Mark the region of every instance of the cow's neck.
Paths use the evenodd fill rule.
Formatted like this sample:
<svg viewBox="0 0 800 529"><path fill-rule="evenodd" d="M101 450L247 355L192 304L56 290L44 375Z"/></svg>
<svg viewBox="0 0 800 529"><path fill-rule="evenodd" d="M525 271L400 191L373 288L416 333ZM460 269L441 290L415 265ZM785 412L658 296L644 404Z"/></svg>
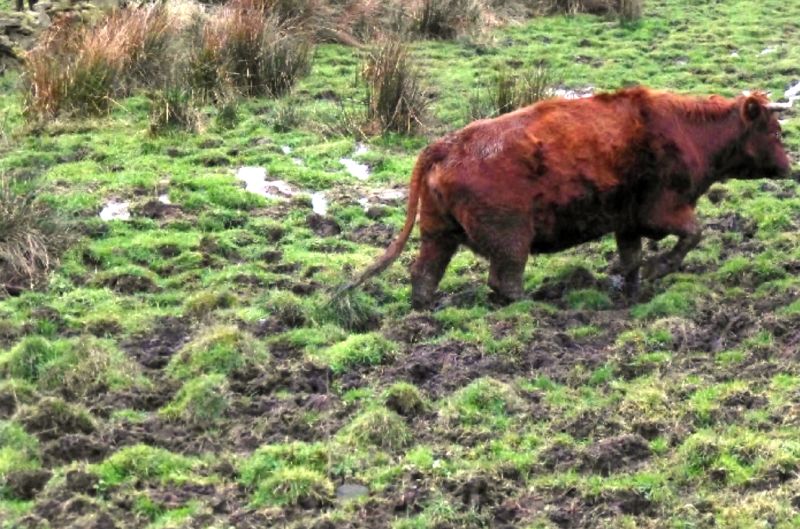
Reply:
<svg viewBox="0 0 800 529"><path fill-rule="evenodd" d="M683 131L688 141L683 150L692 181L692 191L698 196L706 191L713 183L723 179L725 175L724 171L725 155L742 135L742 127L740 115L731 108L731 111L718 117L701 120L687 116L681 119Z"/></svg>

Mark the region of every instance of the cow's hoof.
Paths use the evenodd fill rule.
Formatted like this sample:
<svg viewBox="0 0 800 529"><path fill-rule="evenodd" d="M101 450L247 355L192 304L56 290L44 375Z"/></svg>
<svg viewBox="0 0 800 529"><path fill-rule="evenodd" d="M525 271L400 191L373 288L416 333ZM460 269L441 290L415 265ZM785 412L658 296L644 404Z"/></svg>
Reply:
<svg viewBox="0 0 800 529"><path fill-rule="evenodd" d="M663 260L657 259L649 260L643 264L641 271L642 277L647 280L652 280L659 279L675 271L676 267Z"/></svg>
<svg viewBox="0 0 800 529"><path fill-rule="evenodd" d="M519 300L523 296L515 295L511 296L492 290L491 290L488 295L489 302L496 305L505 306L515 302Z"/></svg>

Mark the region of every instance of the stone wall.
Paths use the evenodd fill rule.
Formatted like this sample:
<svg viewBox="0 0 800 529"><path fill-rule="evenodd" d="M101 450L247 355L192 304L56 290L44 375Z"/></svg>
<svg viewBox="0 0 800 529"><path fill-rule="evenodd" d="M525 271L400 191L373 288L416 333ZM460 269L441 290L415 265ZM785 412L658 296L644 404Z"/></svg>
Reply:
<svg viewBox="0 0 800 529"><path fill-rule="evenodd" d="M54 18L67 13L91 14L101 9L110 9L119 5L118 0L101 0L93 2L70 0L59 0L54 2L42 1L35 4L33 11L0 11L0 76L9 68L18 67L23 53L34 45L37 36L44 28L48 27ZM25 0L25 7L28 7L28 0Z"/></svg>

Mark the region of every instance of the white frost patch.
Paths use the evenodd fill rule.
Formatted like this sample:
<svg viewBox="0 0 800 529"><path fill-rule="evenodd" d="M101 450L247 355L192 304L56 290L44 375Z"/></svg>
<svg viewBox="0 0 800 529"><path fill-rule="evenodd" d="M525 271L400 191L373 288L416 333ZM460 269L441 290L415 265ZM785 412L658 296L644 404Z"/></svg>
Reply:
<svg viewBox="0 0 800 529"><path fill-rule="evenodd" d="M363 198L358 199L358 202L362 207L365 211L369 209L369 199L365 197L361 197Z"/></svg>
<svg viewBox="0 0 800 529"><path fill-rule="evenodd" d="M561 97L567 99L578 99L582 98L591 97L594 93L594 87L590 86L586 86L588 87L574 89L562 88L558 88L553 91L553 95L557 97Z"/></svg>
<svg viewBox="0 0 800 529"><path fill-rule="evenodd" d="M730 57L737 58L740 56L738 52L739 51L734 51L730 53Z"/></svg>
<svg viewBox="0 0 800 529"><path fill-rule="evenodd" d="M776 50L777 52L776 48L771 47L767 47L762 50L759 55L767 55L775 52Z"/></svg>
<svg viewBox="0 0 800 529"><path fill-rule="evenodd" d="M245 183L245 189L250 192L257 194L266 198L281 199L291 197L299 193L290 184L282 180L266 181L267 171L262 167L240 167L236 173L236 177Z"/></svg>
<svg viewBox="0 0 800 529"><path fill-rule="evenodd" d="M117 201L116 199L112 199L104 206L99 215L101 219L105 221L118 220L130 220L130 213L129 209L130 205L130 201Z"/></svg>
<svg viewBox="0 0 800 529"><path fill-rule="evenodd" d="M284 145L281 147L282 152L287 155L291 153L292 152L292 148L290 146Z"/></svg>
<svg viewBox="0 0 800 529"><path fill-rule="evenodd" d="M162 194L158 196L157 200L161 203L166 205L170 205L172 204L167 194Z"/></svg>
<svg viewBox="0 0 800 529"><path fill-rule="evenodd" d="M295 157L296 158L292 158L292 162L296 165L299 166L303 166L305 165L303 160Z"/></svg>
<svg viewBox="0 0 800 529"><path fill-rule="evenodd" d="M368 165L363 163L358 162L349 157L342 157L339 161L352 176L363 181L368 179L370 174L370 169ZM358 156L368 153L368 148L365 144L358 142L353 156Z"/></svg>
<svg viewBox="0 0 800 529"><path fill-rule="evenodd" d="M313 212L321 216L325 216L327 214L328 206L328 201L325 196L324 192L315 192L311 194L312 208Z"/></svg>

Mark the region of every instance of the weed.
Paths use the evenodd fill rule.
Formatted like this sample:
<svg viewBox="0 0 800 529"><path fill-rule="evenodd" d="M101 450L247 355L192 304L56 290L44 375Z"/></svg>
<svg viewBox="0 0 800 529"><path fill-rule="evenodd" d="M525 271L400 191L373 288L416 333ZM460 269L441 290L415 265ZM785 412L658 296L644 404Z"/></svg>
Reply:
<svg viewBox="0 0 800 529"><path fill-rule="evenodd" d="M173 130L185 131L195 133L201 133L205 127L205 119L198 106L191 92L182 87L172 86L161 90L148 93L151 107L149 130L152 135L156 135Z"/></svg>
<svg viewBox="0 0 800 529"><path fill-rule="evenodd" d="M50 208L36 198L32 182L0 173L0 286L10 293L18 293L23 289L33 288L41 284L52 267L56 265L61 252L70 242L72 238L64 221Z"/></svg>
<svg viewBox="0 0 800 529"><path fill-rule="evenodd" d="M292 28L275 18L240 2L227 5L220 9L216 16L210 19L204 35L204 49L198 57L216 61L224 74L238 90L247 95L265 95L277 97L288 93L299 78L308 73L313 47L307 35ZM200 71L206 71L202 67L197 63Z"/></svg>
<svg viewBox="0 0 800 529"><path fill-rule="evenodd" d="M545 62L540 62L534 67L517 71L513 71L506 67L501 68L495 75L489 87L475 90L469 99L467 119L472 120L493 117L504 114L547 98L551 96L553 92L554 77L551 69Z"/></svg>

